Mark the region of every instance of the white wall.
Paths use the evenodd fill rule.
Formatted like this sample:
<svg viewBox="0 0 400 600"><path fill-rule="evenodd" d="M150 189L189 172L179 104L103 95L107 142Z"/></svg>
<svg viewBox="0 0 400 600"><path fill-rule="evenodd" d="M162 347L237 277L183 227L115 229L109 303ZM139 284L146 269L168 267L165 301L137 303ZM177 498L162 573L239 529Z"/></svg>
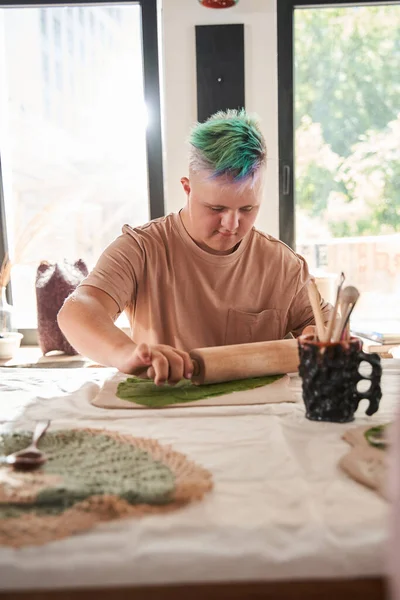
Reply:
<svg viewBox="0 0 400 600"><path fill-rule="evenodd" d="M278 196L278 137L276 0L240 0L236 7L220 10L204 8L197 0L162 0L162 46L164 135L166 212L180 210L185 200L180 184L180 178L187 173L187 158L188 148L186 142L190 128L196 121L196 80L195 25L240 23L245 25L245 79L246 109L260 117L262 129L266 139L268 151L268 170L265 197L256 225L261 229L278 237L279 229Z"/></svg>

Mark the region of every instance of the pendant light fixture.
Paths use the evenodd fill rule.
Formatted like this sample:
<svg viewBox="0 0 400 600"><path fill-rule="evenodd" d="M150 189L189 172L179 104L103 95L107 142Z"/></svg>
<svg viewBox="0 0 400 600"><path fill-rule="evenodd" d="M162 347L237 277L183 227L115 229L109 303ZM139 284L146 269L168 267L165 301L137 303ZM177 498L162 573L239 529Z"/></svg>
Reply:
<svg viewBox="0 0 400 600"><path fill-rule="evenodd" d="M208 8L220 9L233 7L237 4L239 0L198 0L201 5Z"/></svg>

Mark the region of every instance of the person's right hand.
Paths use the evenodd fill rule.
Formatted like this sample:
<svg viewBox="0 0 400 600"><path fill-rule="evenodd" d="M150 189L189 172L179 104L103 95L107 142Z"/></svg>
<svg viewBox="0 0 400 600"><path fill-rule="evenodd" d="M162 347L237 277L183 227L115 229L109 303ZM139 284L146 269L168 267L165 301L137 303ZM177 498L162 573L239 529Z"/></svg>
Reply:
<svg viewBox="0 0 400 600"><path fill-rule="evenodd" d="M123 372L145 378L153 379L156 385L162 385L166 382L173 385L177 383L184 378L191 379L193 371L193 363L188 353L176 349L167 345L151 345L144 343L140 343L134 350L130 350L128 357L123 360L119 370Z"/></svg>

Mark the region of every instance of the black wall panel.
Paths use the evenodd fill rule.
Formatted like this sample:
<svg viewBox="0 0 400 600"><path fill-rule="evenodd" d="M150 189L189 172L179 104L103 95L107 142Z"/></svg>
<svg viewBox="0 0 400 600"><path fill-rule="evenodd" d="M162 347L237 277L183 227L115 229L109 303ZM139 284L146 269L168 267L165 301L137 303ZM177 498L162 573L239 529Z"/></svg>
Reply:
<svg viewBox="0 0 400 600"><path fill-rule="evenodd" d="M241 23L231 25L218 25L196 26L196 55L197 77L197 99L198 121L202 122L219 110L245 108L245 82L244 59L244 27Z"/></svg>

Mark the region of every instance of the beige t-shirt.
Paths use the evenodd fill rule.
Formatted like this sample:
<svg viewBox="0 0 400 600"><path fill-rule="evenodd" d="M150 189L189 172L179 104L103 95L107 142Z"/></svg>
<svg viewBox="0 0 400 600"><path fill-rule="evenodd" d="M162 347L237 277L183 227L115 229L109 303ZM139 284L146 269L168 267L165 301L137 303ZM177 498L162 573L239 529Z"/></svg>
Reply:
<svg viewBox="0 0 400 600"><path fill-rule="evenodd" d="M132 339L137 343L166 344L186 351L195 348L281 339L291 331L297 337L305 326L314 323L306 287L310 277L305 260L280 241L253 228L245 237L235 251L228 255L214 255L199 248L186 231L178 214L170 214L135 229L125 225L120 236L105 250L94 269L81 284L97 287L111 296L119 306L119 312L126 311L130 322ZM324 319L328 320L331 305L321 302Z"/></svg>

